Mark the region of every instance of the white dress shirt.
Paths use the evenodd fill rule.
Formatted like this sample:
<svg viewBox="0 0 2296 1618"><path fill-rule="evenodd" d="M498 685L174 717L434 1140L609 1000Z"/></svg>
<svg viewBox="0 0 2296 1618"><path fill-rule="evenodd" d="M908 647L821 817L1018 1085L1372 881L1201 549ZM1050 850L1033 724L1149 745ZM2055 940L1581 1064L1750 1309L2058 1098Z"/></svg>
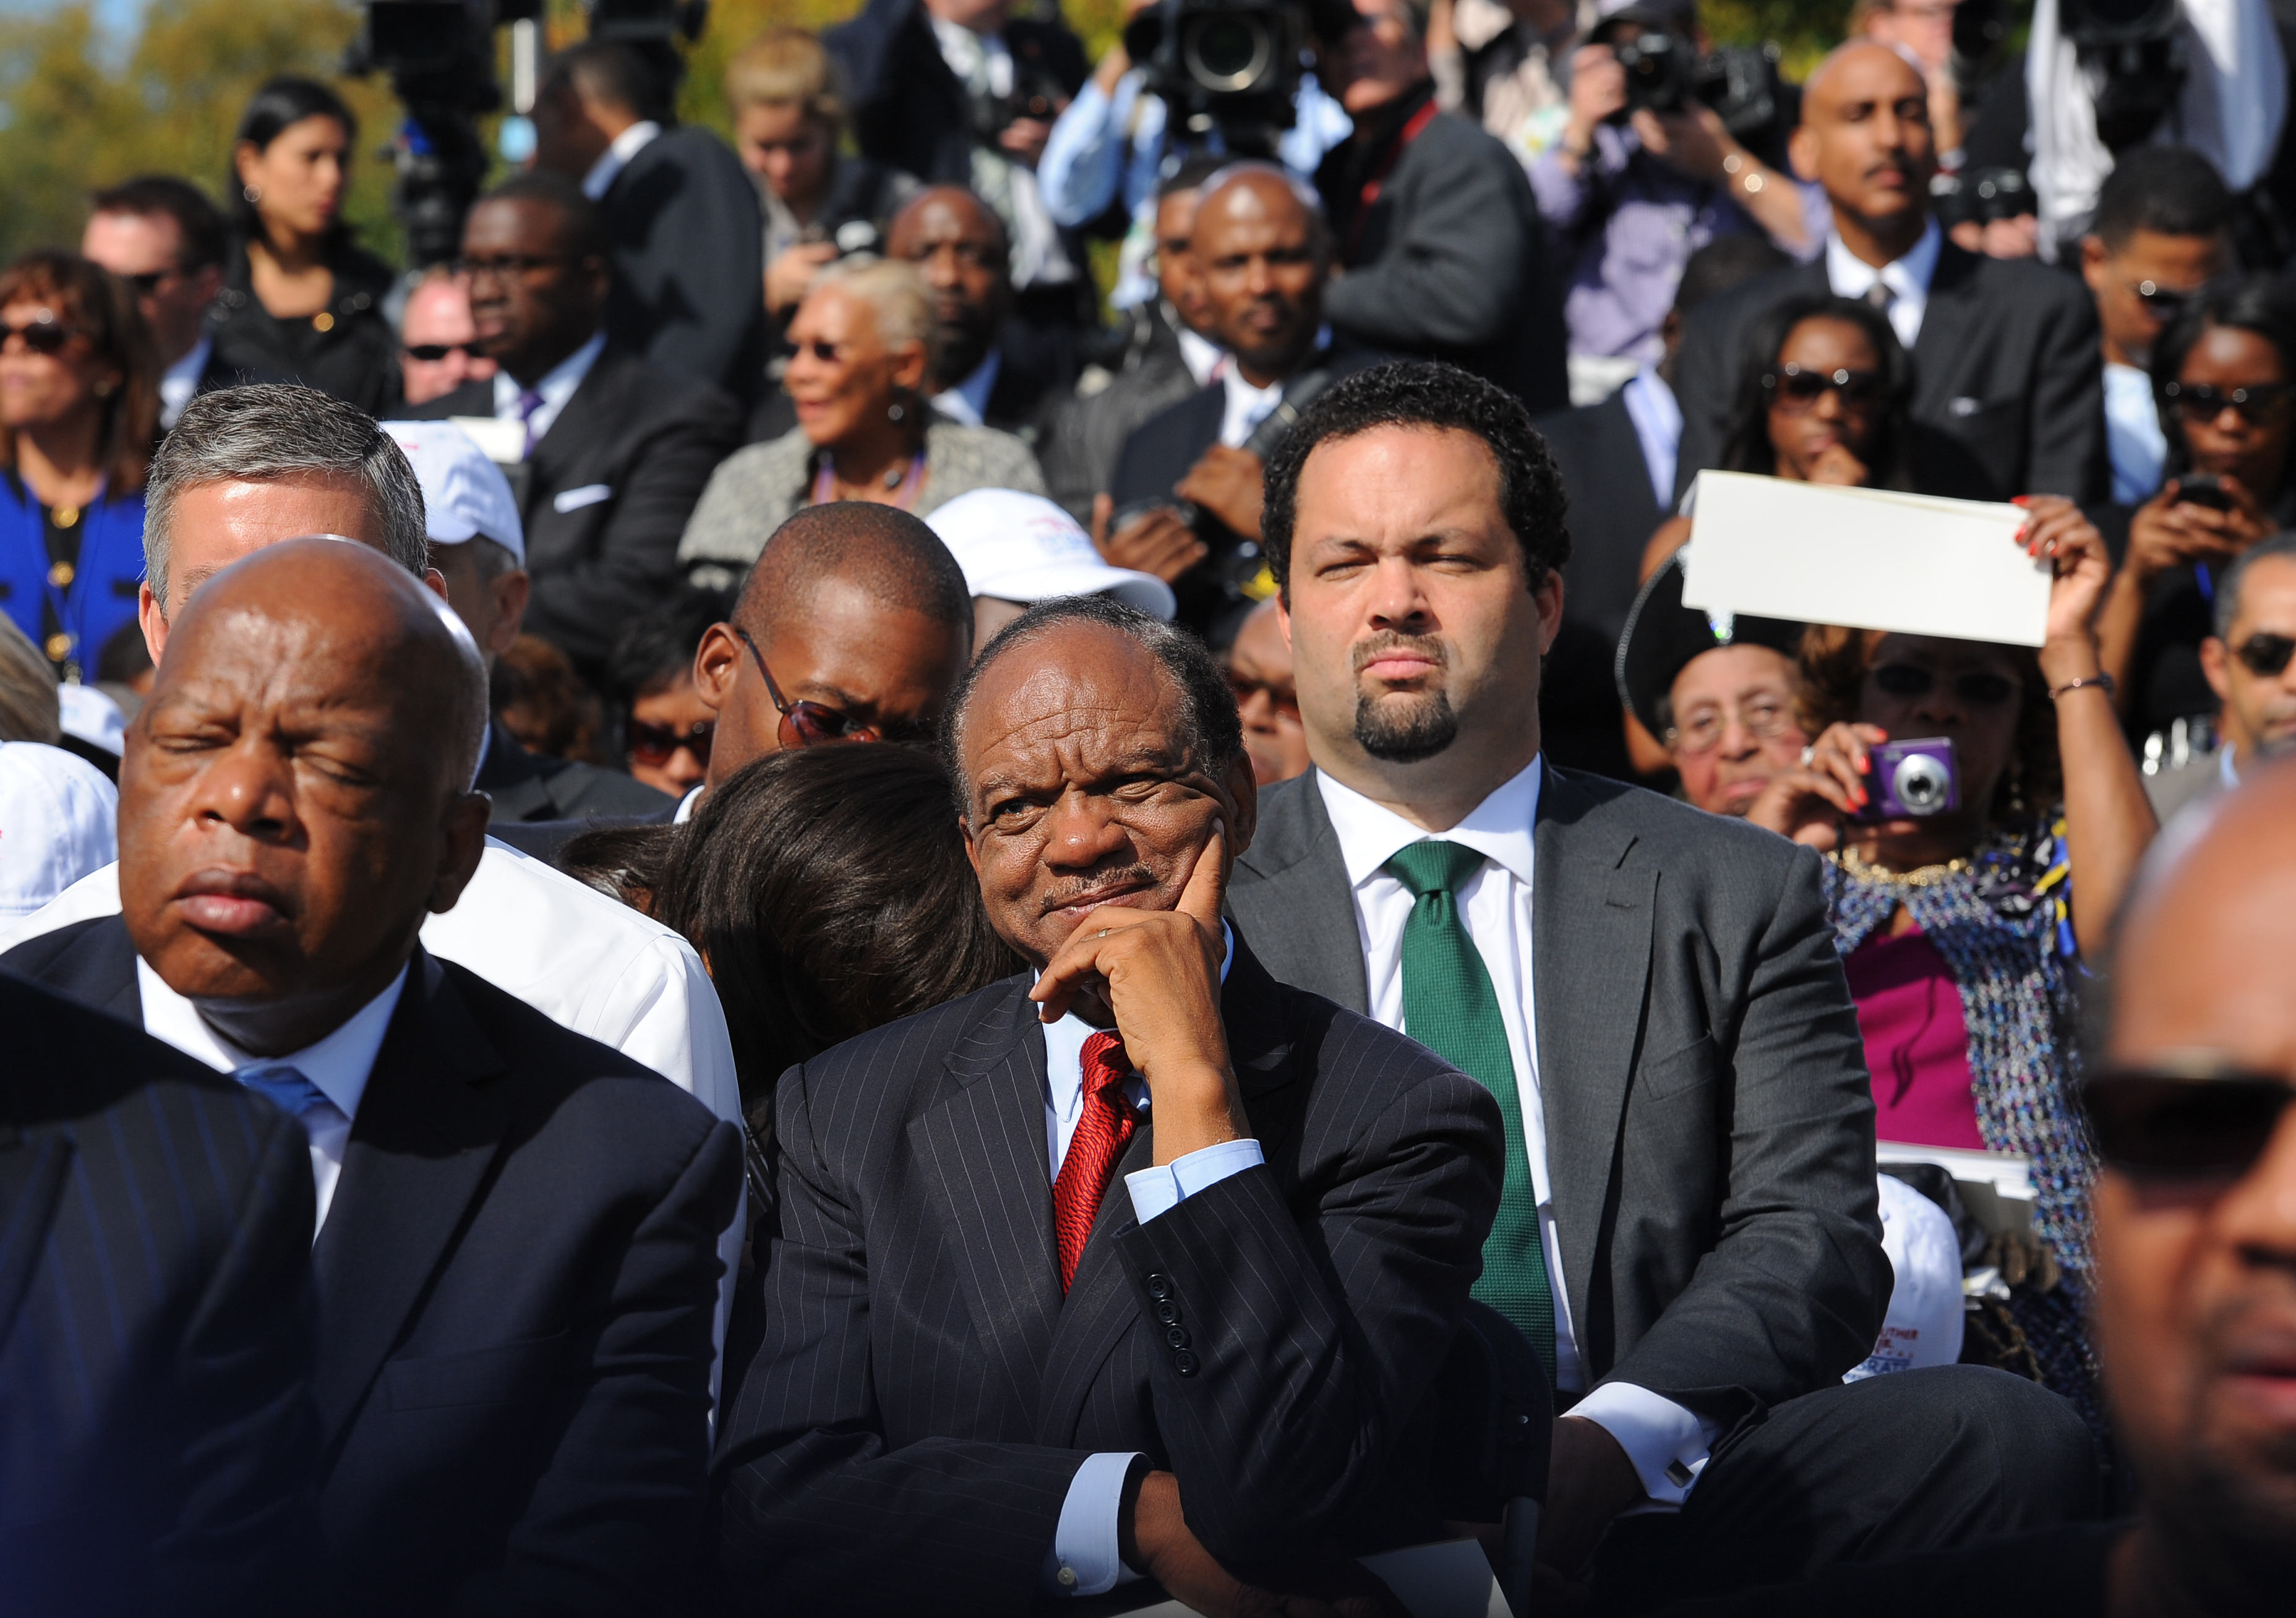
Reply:
<svg viewBox="0 0 2296 1618"><path fill-rule="evenodd" d="M1457 825L1440 834L1426 832L1318 770L1316 777L1347 869L1365 965L1371 1017L1405 1033L1402 955L1403 932L1416 901L1401 881L1383 868L1406 846L1430 838L1459 843L1483 854L1486 863L1456 893L1457 910L1492 980L1514 1070L1526 1149L1554 1304L1557 1387L1571 1394L1587 1389L1564 1285L1548 1165L1537 1042L1533 941L1534 838L1543 768L1538 758L1492 793ZM1673 1401L1628 1383L1611 1382L1587 1392L1568 1413L1595 1421L1612 1434L1633 1462L1652 1506L1677 1507L1703 1467L1719 1429Z"/></svg>
<svg viewBox="0 0 2296 1618"><path fill-rule="evenodd" d="M974 427L985 425L985 409L1001 371L1001 353L994 348L972 373L952 388L932 397L931 406L954 421Z"/></svg>
<svg viewBox="0 0 2296 1618"><path fill-rule="evenodd" d="M527 425L530 443L539 445L597 360L606 342L605 333L602 330L536 382L533 389L543 399L530 418L522 415L519 403L523 386L505 370L496 370L493 380L495 420Z"/></svg>
<svg viewBox="0 0 2296 1618"><path fill-rule="evenodd" d="M1672 499L1684 421L1683 412L1669 383L1653 370L1646 367L1626 383L1622 390L1624 406L1636 433L1652 487L1657 508L1665 512Z"/></svg>
<svg viewBox="0 0 2296 1618"><path fill-rule="evenodd" d="M326 1036L301 1050L276 1058L261 1057L240 1049L208 1024L190 1000L178 994L139 956L136 965L144 1031L227 1075L251 1064L293 1067L327 1099L299 1115L308 1140L316 1197L314 1238L325 1221L341 1170L348 1139L385 1034L407 979L404 965L385 990Z"/></svg>
<svg viewBox="0 0 2296 1618"><path fill-rule="evenodd" d="M593 202L601 200L632 159L662 133L659 124L651 120L640 120L617 136L584 177L580 188Z"/></svg>
<svg viewBox="0 0 2296 1618"><path fill-rule="evenodd" d="M1240 448L1281 402L1288 378L1276 380L1265 387L1255 387L1245 379L1239 365L1231 363L1221 369L1220 374L1225 394L1224 410L1218 441L1227 448ZM1318 331L1316 352L1320 353L1330 346L1332 333L1326 324Z"/></svg>
<svg viewBox="0 0 2296 1618"><path fill-rule="evenodd" d="M1072 1478L1039 1581L1046 1594L1079 1597L1101 1594L1135 1575L1121 1561L1119 1527L1123 1487L1136 1455L1133 1452L1100 1452L1091 1456ZM1210 1186L1265 1161L1259 1140L1246 1138L1200 1149L1163 1166L1152 1166L1125 1177L1136 1222L1144 1225ZM1083 1106L1082 1048L1096 1030L1072 1014L1043 1029L1046 1052L1046 1127L1050 1175L1056 1181ZM1150 1093L1145 1080L1136 1072L1127 1080L1127 1096L1136 1108L1147 1111ZM1233 931L1222 922L1224 953L1219 975L1224 985L1234 955Z"/></svg>
<svg viewBox="0 0 2296 1618"><path fill-rule="evenodd" d="M1844 298L1865 300L1877 281L1887 286L1892 295L1886 313L1903 346L1910 352L1915 344L1925 312L1928 292L1941 252L1941 230L1933 218L1926 222L1923 235L1905 255L1878 268L1854 256L1836 232L1828 232L1824 258L1832 292Z"/></svg>
<svg viewBox="0 0 2296 1618"><path fill-rule="evenodd" d="M161 430L170 430L195 394L213 352L212 337L203 329L201 337L185 355L165 370L158 386L162 404L159 420Z"/></svg>
<svg viewBox="0 0 2296 1618"><path fill-rule="evenodd" d="M1179 350L1184 364L1199 387L1209 385L1226 358L1226 351L1218 345L1181 323L1176 310L1169 316L1177 333Z"/></svg>
<svg viewBox="0 0 2296 1618"><path fill-rule="evenodd" d="M2103 367L2107 439L2112 474L2112 501L2134 506L2150 498L2161 487L2166 446L2150 376L2144 369L2108 361Z"/></svg>

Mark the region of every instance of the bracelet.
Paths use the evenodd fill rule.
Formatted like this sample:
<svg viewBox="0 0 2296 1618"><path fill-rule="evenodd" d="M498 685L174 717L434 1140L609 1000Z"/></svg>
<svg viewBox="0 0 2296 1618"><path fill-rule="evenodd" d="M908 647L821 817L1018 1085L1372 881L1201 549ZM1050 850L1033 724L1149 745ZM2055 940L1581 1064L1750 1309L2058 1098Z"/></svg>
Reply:
<svg viewBox="0 0 2296 1618"><path fill-rule="evenodd" d="M2053 702L2071 692L2087 687L2101 688L2110 699L2117 694L2115 682L2109 672L2101 672L2095 676L2079 678L2048 689L2047 695Z"/></svg>

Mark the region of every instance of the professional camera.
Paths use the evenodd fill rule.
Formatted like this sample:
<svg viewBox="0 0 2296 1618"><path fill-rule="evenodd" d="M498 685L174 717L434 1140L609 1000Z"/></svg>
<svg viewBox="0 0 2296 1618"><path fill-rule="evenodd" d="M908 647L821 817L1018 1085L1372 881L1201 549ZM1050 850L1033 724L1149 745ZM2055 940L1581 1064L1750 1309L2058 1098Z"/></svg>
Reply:
<svg viewBox="0 0 2296 1618"><path fill-rule="evenodd" d="M1867 820L1926 817L1956 810L1961 806L1953 740L1940 737L1879 744L1871 751L1866 775L1869 804L1857 817Z"/></svg>
<svg viewBox="0 0 2296 1618"><path fill-rule="evenodd" d="M2059 16L2063 35L2073 43L2081 66L2103 75L2094 97L2095 127L2100 141L2115 155L2149 137L2179 98L2187 71L2179 0L2063 0Z"/></svg>
<svg viewBox="0 0 2296 1618"><path fill-rule="evenodd" d="M1776 45L1728 47L1701 55L1686 37L1660 29L1649 29L1614 46L1614 53L1626 74L1627 103L1620 121L1640 111L1677 114L1694 99L1712 108L1733 136L1748 144L1782 121L1780 52Z"/></svg>
<svg viewBox="0 0 2296 1618"><path fill-rule="evenodd" d="M489 160L472 120L503 105L494 70L493 28L499 22L541 16L541 0L367 0L367 28L348 50L343 70L351 77L386 70L407 115L385 154L396 168L392 204L404 229L410 267L419 268L450 259L458 250L463 219L484 180Z"/></svg>
<svg viewBox="0 0 2296 1618"><path fill-rule="evenodd" d="M983 92L971 95L970 115L976 140L986 147L997 148L1003 132L1019 119L1031 119L1048 123L1056 119L1067 96L1066 86L1042 60L1013 55L1013 78L1010 90L1002 95Z"/></svg>
<svg viewBox="0 0 2296 1618"><path fill-rule="evenodd" d="M2037 205L2025 172L2008 167L1983 167L1958 174L1939 173L1931 177L1931 187L1933 210L1941 226L1948 230L1962 223L1987 224L2034 213Z"/></svg>
<svg viewBox="0 0 2296 1618"><path fill-rule="evenodd" d="M1242 155L1271 155L1280 134L1294 123L1294 99L1309 48L1317 40L1334 44L1352 23L1355 13L1346 0L1164 0L1134 16L1123 33L1128 55L1145 69L1146 88L1165 100L1168 141L1179 148L1205 144L1216 135L1226 148Z"/></svg>

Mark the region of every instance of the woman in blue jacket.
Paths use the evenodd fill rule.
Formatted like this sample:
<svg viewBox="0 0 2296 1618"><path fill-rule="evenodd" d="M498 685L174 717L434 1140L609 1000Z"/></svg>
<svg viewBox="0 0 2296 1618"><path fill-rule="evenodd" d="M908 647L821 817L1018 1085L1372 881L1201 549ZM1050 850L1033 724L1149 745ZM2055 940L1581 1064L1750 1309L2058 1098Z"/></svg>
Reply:
<svg viewBox="0 0 2296 1618"><path fill-rule="evenodd" d="M41 648L62 680L91 680L106 640L135 622L143 571L144 487L155 440L159 406L157 355L128 287L85 259L58 250L29 253L0 274L0 607Z"/></svg>

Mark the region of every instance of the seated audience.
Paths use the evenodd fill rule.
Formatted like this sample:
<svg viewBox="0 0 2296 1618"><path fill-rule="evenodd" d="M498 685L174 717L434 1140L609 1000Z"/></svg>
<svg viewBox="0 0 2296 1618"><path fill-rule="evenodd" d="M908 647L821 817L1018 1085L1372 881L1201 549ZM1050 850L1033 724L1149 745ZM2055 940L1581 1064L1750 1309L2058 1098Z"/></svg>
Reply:
<svg viewBox="0 0 2296 1618"><path fill-rule="evenodd" d="M295 1113L310 1141L320 1241L313 1257L324 1330L313 1386L319 1425L317 1586L332 1611L428 1611L486 1590L487 1603L603 1608L660 1599L685 1576L705 1479L719 1233L734 1220L741 1187L736 1132L636 1062L565 1030L467 969L430 957L417 936L426 914L454 908L482 857L487 804L468 787L486 732L486 683L474 647L418 582L370 547L321 538L283 541L224 570L177 609L154 691L132 732L121 812L120 915L64 928L8 952L7 965L87 1005L119 1014ZM506 1396L524 1407L516 1429L502 1425ZM311 769L306 756L340 760L340 774Z"/></svg>
<svg viewBox="0 0 2296 1618"><path fill-rule="evenodd" d="M1272 598L1259 604L1247 615L1227 650L1225 668L1243 729L1243 743L1259 786L1268 786L1302 774L1310 766L1293 678L1292 656L1278 603Z"/></svg>
<svg viewBox="0 0 2296 1618"><path fill-rule="evenodd" d="M2167 446L2149 369L2155 343L2170 320L2234 264L2229 226L2234 204L2212 165L2198 152L2181 147L2144 147L2128 152L2102 186L2094 228L2081 242L2081 271L2095 301L2102 333L2106 423L2112 475L2112 499L2120 505L2138 506L2160 489Z"/></svg>
<svg viewBox="0 0 2296 1618"><path fill-rule="evenodd" d="M947 740L968 850L991 926L1035 971L862 1036L791 1069L775 1088L780 1223L764 1277L762 1342L719 1430L720 1566L743 1602L997 1614L1111 1589L1130 1567L1198 1612L1276 1611L1289 1594L1377 1601L1381 1588L1348 1558L1437 1532L1423 1466L1437 1413L1422 1399L1463 1318L1473 1258L1498 1196L1499 1118L1488 1093L1413 1044L1270 976L1220 910L1232 859L1251 845L1255 787L1232 702L1199 641L1113 601L1077 596L1035 606L986 649L953 699Z"/></svg>
<svg viewBox="0 0 2296 1618"><path fill-rule="evenodd" d="M685 935L707 961L732 1034L746 1110L760 1139L771 1140L773 1085L784 1072L858 1034L982 989L1021 969L1020 959L991 928L950 804L950 783L936 758L922 748L892 747L796 749L752 761L713 793L668 848L652 885L652 914Z"/></svg>
<svg viewBox="0 0 2296 1618"><path fill-rule="evenodd" d="M275 377L236 374L217 360L209 315L222 292L227 233L222 216L200 188L176 176L154 175L136 177L95 193L80 244L81 254L130 284L157 352L160 430L171 428L186 403L199 393L251 381L278 381Z"/></svg>
<svg viewBox="0 0 2296 1618"><path fill-rule="evenodd" d="M442 266L427 272L408 293L400 320L402 398L406 407L422 406L455 391L469 382L488 381L497 373L498 360L479 351L471 307L469 282Z"/></svg>
<svg viewBox="0 0 2296 1618"><path fill-rule="evenodd" d="M636 779L674 800L681 799L705 778L714 735L715 715L698 695L692 676L696 653L709 628L726 617L728 602L721 593L686 587L668 602L634 619L618 643L607 671L608 690L619 712L627 769Z"/></svg>
<svg viewBox="0 0 2296 1618"><path fill-rule="evenodd" d="M1332 333L1323 318L1330 292L1330 239L1312 191L1275 165L1239 162L1204 182L1189 250L1199 276L1206 333L1231 356L1218 380L1147 420L1126 441L1110 488L1113 506L1104 548L1116 556L1170 548L1159 536L1185 528L1196 540L1158 570L1176 587L1180 620L1218 647L1230 639L1252 598L1245 587L1264 572L1259 538L1262 463L1307 403L1338 379L1386 357Z"/></svg>
<svg viewBox="0 0 2296 1618"><path fill-rule="evenodd" d="M398 399L398 339L383 312L397 277L389 265L358 247L344 214L358 133L357 119L336 92L309 78L283 75L265 82L250 99L238 124L225 186L231 232L221 290L208 316L215 341L215 365L234 382L296 382L325 391L379 418Z"/></svg>
<svg viewBox="0 0 2296 1618"><path fill-rule="evenodd" d="M1073 368L1044 369L1046 356L1034 352L1012 325L1013 292L1005 228L991 208L964 186L939 185L914 197L890 220L886 234L886 256L915 266L931 292L939 339L924 390L940 415L963 424L1019 433L1028 429L1046 390L1072 382Z"/></svg>
<svg viewBox="0 0 2296 1618"><path fill-rule="evenodd" d="M6 1525L0 1528L0 1587L15 1611L96 1614L299 1612L312 1604L318 1431L311 1406L318 1330L312 1290L313 1186L306 1131L267 1099L111 1016L0 972L0 1018L9 1030L8 1078L0 1090L0 1170L7 1186L6 1353L0 1356L0 1476L6 1479ZM25 825L14 816L13 759L50 750L10 743L0 751L0 870Z"/></svg>
<svg viewBox="0 0 2296 1618"><path fill-rule="evenodd" d="M488 673L518 638L529 590L521 522L506 477L462 430L447 423L393 422L383 424L412 464L423 494L430 566L443 579L447 599L474 639ZM499 718L491 718L474 787L488 796L496 823L641 813L665 804L661 793L618 771L528 751Z"/></svg>
<svg viewBox="0 0 2296 1618"><path fill-rule="evenodd" d="M2219 702L2215 747L2145 777L2145 787L2163 825L2185 804L2206 801L2233 786L2264 760L2296 747L2296 676L2289 672L2296 656L2296 535L2284 531L2255 543L2221 571L2211 606L2213 633L2200 645L2201 669Z"/></svg>
<svg viewBox="0 0 2296 1618"><path fill-rule="evenodd" d="M767 335L759 292L763 272L761 209L748 172L718 136L700 126L677 123L665 94L674 79L649 64L632 45L594 36L553 56L534 99L535 165L575 185L599 208L599 249L611 264L611 283L603 313L604 328L616 345L671 376L720 391L747 407L763 387Z"/></svg>
<svg viewBox="0 0 2296 1618"><path fill-rule="evenodd" d="M2112 570L2100 534L2069 501L2036 496L2020 545L2054 566L2046 640L2041 650L1837 628L1813 628L1801 651L1801 728L1815 738L1809 764L1775 776L1748 813L1752 822L1823 850L1829 923L1858 1011L1881 1140L2026 1155L2035 1194L2033 1223L2058 1269L2018 1287L2009 1304L2047 1384L2103 1428L2082 1315L2092 1285L2087 1190L2094 1169L2077 1117L2079 1023L2073 993L2086 958L2096 956L2156 824L2114 712L2091 623ZM1890 785L1873 759L1885 742L1949 741L1957 802L1931 815L1890 814Z"/></svg>
<svg viewBox="0 0 2296 1618"><path fill-rule="evenodd" d="M550 173L528 173L507 180L474 206L463 227L463 258L480 349L502 367L489 381L470 382L411 413L422 420L460 415L488 417L522 428L525 450L520 501L533 582L527 626L564 650L587 678L597 675L628 616L668 596L675 587L676 540L713 470L740 440L740 415L725 393L659 365L601 326L611 277L602 213L568 181Z"/></svg>
<svg viewBox="0 0 2296 1618"><path fill-rule="evenodd" d="M1537 1558L1566 1581L1593 1565L1596 1598L1628 1607L2061 1520L2093 1508L2094 1446L2069 1406L2038 1388L1983 1367L1947 1366L1841 1384L1871 1354L1892 1292L1875 1209L1872 1088L1828 928L1818 856L1752 827L1545 762L1538 719L1539 660L1559 625L1568 539L1556 475L1519 399L1454 367L1398 363L1349 377L1312 405L1269 465L1266 530L1287 618L1312 771L1267 792L1227 897L1231 912L1277 975L1403 1031L1480 1081L1507 1120L1504 1190L1473 1293L1519 1327L1551 1372L1558 1410Z"/></svg>
<svg viewBox="0 0 2296 1618"><path fill-rule="evenodd" d="M2000 501L2030 490L2100 501L2109 490L2095 316L2091 299L2068 277L2030 261L1986 258L1944 241L1931 210L1929 183L1937 158L1923 77L1893 46L1855 41L1830 53L1808 80L1790 150L1797 173L1824 188L1833 221L1821 257L1710 301L1687 321L1675 374L1685 417L1677 479L1678 496L1703 468L1721 465L1733 409L1744 386L1743 331L1765 310L1787 297L1830 293L1885 308L1890 324L1913 357L1913 488L1929 494Z"/></svg>
<svg viewBox="0 0 2296 1618"><path fill-rule="evenodd" d="M771 536L791 513L808 506L846 501L878 503L922 516L970 489L1004 488L1043 493L1041 475L1026 445L1006 432L954 422L931 411L922 397L938 339L930 293L917 271L903 264L846 260L822 271L789 330L794 352L783 383L797 409L799 426L782 438L735 452L714 472L678 546L677 561L692 581L709 588L737 587Z"/></svg>
<svg viewBox="0 0 2296 1618"><path fill-rule="evenodd" d="M2192 752L2204 752L2217 700L2201 669L2200 645L2211 631L2210 608L2222 570L2250 546L2296 521L2296 454L2292 454L2292 430L2296 428L2296 295L2260 277L2206 292L2191 301L2161 336L2153 351L2152 382L2167 446L2164 486L2130 516L2127 550L2100 621L2107 669L2119 683L2118 702L2147 766L2182 764Z"/></svg>
<svg viewBox="0 0 2296 1618"><path fill-rule="evenodd" d="M110 637L135 616L146 480L156 434L158 366L151 339L127 285L88 260L66 252L42 249L0 271L0 609L41 648L55 674L72 682L94 678L96 655Z"/></svg>
<svg viewBox="0 0 2296 1618"><path fill-rule="evenodd" d="M503 727L530 755L597 765L610 761L607 720L597 694L576 671L572 663L557 646L530 633L521 632L494 662L490 684L491 705Z"/></svg>
<svg viewBox="0 0 2296 1618"><path fill-rule="evenodd" d="M1153 575L1108 566L1074 519L1043 496L989 489L964 495L935 513L927 525L944 542L964 573L972 605L972 645L976 653L1030 604L1066 595L1107 595L1162 620L1174 616L1172 588Z"/></svg>
<svg viewBox="0 0 2296 1618"><path fill-rule="evenodd" d="M1536 201L1521 166L1505 146L1465 119L1437 111L1426 47L1428 8L1421 0L1355 0L1352 27L1320 57L1336 95L1354 122L1352 135L1326 156L1316 175L1342 274L1332 284L1324 310L1332 325L1365 344L1385 351L1451 360L1511 390L1534 410L1562 409L1569 401L1560 304Z"/></svg>

